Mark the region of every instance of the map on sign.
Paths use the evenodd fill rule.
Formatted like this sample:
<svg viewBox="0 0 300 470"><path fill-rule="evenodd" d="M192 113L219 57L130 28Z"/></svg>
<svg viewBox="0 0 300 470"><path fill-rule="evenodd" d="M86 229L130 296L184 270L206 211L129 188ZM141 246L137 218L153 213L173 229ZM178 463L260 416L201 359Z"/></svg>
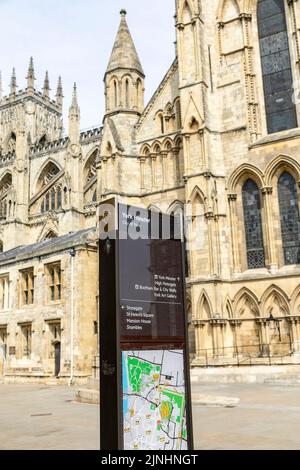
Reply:
<svg viewBox="0 0 300 470"><path fill-rule="evenodd" d="M123 351L122 356L123 382L123 406L124 428L124 450L188 450L187 435L185 390L184 375L184 358L182 350L153 350L151 351Z"/></svg>

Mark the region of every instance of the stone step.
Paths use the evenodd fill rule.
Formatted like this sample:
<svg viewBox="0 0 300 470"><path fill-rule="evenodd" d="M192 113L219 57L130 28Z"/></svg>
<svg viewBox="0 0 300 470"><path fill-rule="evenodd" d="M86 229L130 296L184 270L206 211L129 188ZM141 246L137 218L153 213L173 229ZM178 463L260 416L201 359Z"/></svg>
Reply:
<svg viewBox="0 0 300 470"><path fill-rule="evenodd" d="M200 394L192 393L192 400L193 406L197 407L226 407L230 408L237 407L240 402L240 398L231 397L215 396ZM90 389L80 389L75 392L75 401L79 403L93 404L96 405L100 404L100 398L99 391Z"/></svg>
<svg viewBox="0 0 300 470"><path fill-rule="evenodd" d="M99 392L100 386L100 379L94 378L89 378L87 382L87 389L89 389L98 390Z"/></svg>
<svg viewBox="0 0 300 470"><path fill-rule="evenodd" d="M291 376L293 377L285 377L279 378L281 377L269 378L265 379L264 383L266 384L273 385L287 385L285 386L292 385L300 385L300 378L299 376L295 377Z"/></svg>
<svg viewBox="0 0 300 470"><path fill-rule="evenodd" d="M99 404L100 402L100 396L99 391L91 389L80 389L75 392L75 401L79 402L80 403L95 404Z"/></svg>
<svg viewBox="0 0 300 470"><path fill-rule="evenodd" d="M212 396L210 395L198 394L192 393L192 405L196 407L198 406L209 407L220 407L233 408L238 406L240 402L240 399L235 397Z"/></svg>

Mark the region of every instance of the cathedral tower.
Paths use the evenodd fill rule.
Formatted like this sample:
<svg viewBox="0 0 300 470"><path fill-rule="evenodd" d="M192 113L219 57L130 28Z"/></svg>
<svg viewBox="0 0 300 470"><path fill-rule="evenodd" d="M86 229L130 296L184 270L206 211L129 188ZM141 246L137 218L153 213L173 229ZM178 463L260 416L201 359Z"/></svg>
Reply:
<svg viewBox="0 0 300 470"><path fill-rule="evenodd" d="M34 144L42 143L60 138L62 134L62 89L59 90L59 95L56 100L52 100L49 95L50 87L48 72L46 75L42 93L35 88L35 75L33 59L31 57L26 78L27 84L25 89L18 91L17 81L15 69L13 69L10 85L10 92L8 96L3 96L0 100L0 151L3 155L15 151L16 143L16 137L20 123L26 121L26 127L25 132L29 143Z"/></svg>

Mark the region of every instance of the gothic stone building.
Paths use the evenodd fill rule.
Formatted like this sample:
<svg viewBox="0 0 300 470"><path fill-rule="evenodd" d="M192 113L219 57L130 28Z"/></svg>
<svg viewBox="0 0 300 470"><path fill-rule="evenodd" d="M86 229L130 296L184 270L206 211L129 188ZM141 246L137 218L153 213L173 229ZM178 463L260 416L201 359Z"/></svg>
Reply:
<svg viewBox="0 0 300 470"><path fill-rule="evenodd" d="M47 74L42 92L36 91L33 63L29 66L26 90L17 92L15 72L12 77L10 94L0 100L0 137L1 159L0 182L1 224L0 287L0 341L2 345L3 367L6 375L81 377L90 375L94 357L97 353L97 275L96 204L116 195L130 203L169 213L186 212L187 240L187 294L194 365L202 365L204 357L213 357L221 363L230 361L237 353L261 357L268 352L295 357L300 349L300 227L299 216L300 192L300 3L293 0L176 0L176 57L148 104L144 106L144 72L126 22L126 12L122 10L120 26L104 79L106 106L102 128L80 133L80 114L75 87L69 115L69 137L62 137L62 86L59 80L55 101L49 97L49 80Z"/></svg>

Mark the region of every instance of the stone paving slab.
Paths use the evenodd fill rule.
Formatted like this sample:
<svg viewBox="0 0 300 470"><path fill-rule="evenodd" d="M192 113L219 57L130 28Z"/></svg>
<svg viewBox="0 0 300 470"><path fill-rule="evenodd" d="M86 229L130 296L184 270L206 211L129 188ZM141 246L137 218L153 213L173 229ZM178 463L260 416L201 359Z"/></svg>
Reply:
<svg viewBox="0 0 300 470"><path fill-rule="evenodd" d="M195 444L196 450L240 450L273 449L300 450L300 386L289 387L257 384L234 384L230 385L220 384L207 385L193 384L193 394L221 397L230 400L234 397L240 399L237 407L209 407L193 405L193 413ZM57 450L61 449L72 450L97 450L99 446L99 406L74 403L75 390L63 386L55 387L36 385L0 385L0 450Z"/></svg>
<svg viewBox="0 0 300 470"><path fill-rule="evenodd" d="M70 450L91 450L99 448L99 408L92 405L73 403L75 390L64 387L50 387L39 385L0 385L0 450L59 450L63 449Z"/></svg>

